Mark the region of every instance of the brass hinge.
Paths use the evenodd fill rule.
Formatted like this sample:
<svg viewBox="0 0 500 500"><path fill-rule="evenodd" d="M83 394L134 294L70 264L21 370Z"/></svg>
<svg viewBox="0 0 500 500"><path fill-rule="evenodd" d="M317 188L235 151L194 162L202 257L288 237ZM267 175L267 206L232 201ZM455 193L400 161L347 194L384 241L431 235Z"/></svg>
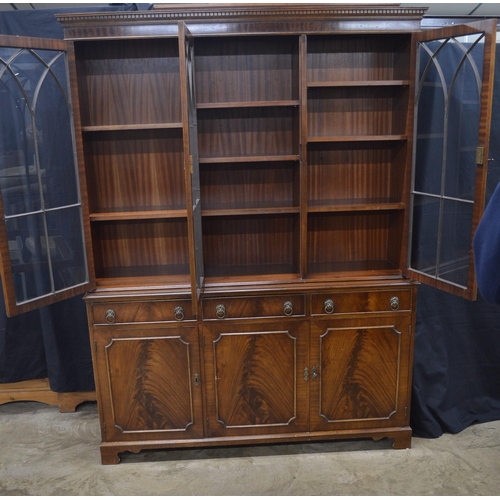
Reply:
<svg viewBox="0 0 500 500"><path fill-rule="evenodd" d="M190 173L193 174L193 157L191 154L189 158L190 168Z"/></svg>
<svg viewBox="0 0 500 500"><path fill-rule="evenodd" d="M97 342L98 341L94 340L94 351L97 356L98 349L97 351Z"/></svg>
<svg viewBox="0 0 500 500"><path fill-rule="evenodd" d="M107 430L105 421L102 426L103 430L103 433L106 434Z"/></svg>
<svg viewBox="0 0 500 500"><path fill-rule="evenodd" d="M476 150L475 163L478 165L483 165L484 163L484 147L477 147Z"/></svg>

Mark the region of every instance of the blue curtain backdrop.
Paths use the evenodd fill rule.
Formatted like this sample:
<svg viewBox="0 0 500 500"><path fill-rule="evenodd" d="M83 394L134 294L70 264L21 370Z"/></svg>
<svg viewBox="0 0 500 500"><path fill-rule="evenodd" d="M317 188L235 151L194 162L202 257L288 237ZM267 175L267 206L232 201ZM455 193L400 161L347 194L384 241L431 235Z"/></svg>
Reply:
<svg viewBox="0 0 500 500"><path fill-rule="evenodd" d="M2 292L0 288L0 383L9 383L48 377L51 389L56 392L90 391L95 389L94 383L86 313L85 306L81 296L11 318L6 317ZM63 39L62 27L55 17L56 13L89 11L93 12L147 10L151 8L152 4L113 4L108 7L96 7L61 9L43 9L0 12L0 34L45 38Z"/></svg>
<svg viewBox="0 0 500 500"><path fill-rule="evenodd" d="M473 423L500 419L500 306L490 305L479 296L477 302L470 302L422 285L419 289L416 326L411 423L415 436L438 437L444 432L458 432ZM89 391L94 389L94 385L85 306L81 296L13 318L7 318L0 299L0 384L45 377L49 378L51 389L57 392ZM15 35L51 38L63 38L62 28L54 17L54 13L71 11L140 10L151 8L150 4L116 4L106 8L67 9L0 12L0 33ZM488 197L500 181L500 71L496 70L493 117L488 182Z"/></svg>

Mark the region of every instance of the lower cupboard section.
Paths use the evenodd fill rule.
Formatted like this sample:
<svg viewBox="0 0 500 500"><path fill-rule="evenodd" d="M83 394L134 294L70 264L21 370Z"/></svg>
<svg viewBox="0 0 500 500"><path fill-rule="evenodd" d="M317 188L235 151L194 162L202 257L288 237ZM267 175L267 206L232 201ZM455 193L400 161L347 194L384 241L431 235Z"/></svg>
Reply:
<svg viewBox="0 0 500 500"><path fill-rule="evenodd" d="M366 315L344 319L324 314L313 318L232 320L191 321L191 326L158 323L95 325L92 330L102 436L101 453L103 463L119 463L121 452L158 448L173 448L370 437L374 439L393 438L395 448L410 447L409 411L411 388L413 312L405 310L400 312Z"/></svg>

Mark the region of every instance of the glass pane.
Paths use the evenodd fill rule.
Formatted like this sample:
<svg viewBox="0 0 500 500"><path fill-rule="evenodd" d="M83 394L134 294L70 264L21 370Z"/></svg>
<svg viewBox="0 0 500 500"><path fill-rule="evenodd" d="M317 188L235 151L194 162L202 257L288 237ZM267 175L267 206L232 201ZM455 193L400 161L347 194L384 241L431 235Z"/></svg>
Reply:
<svg viewBox="0 0 500 500"><path fill-rule="evenodd" d="M466 288L467 283L473 204L476 175L475 153L478 142L481 92L484 50L483 33L421 43L419 47L419 80L417 86L417 108L416 145L413 187L413 211L410 268L425 274Z"/></svg>
<svg viewBox="0 0 500 500"><path fill-rule="evenodd" d="M33 132L33 123L30 108L23 92L21 82L16 79L9 70L4 70L0 79L0 188L2 195L5 216L32 212L39 210L41 206L41 196L37 170L35 166L35 144ZM1 62L0 71L6 67Z"/></svg>
<svg viewBox="0 0 500 500"><path fill-rule="evenodd" d="M441 172L443 157L444 131L445 97L445 87L436 66L431 60L429 53L421 46L420 51L420 61L421 79L423 71L427 70L421 85L417 113L417 124L415 178L415 191L436 194L441 193ZM437 49L437 44L433 43L427 48L432 52Z"/></svg>
<svg viewBox="0 0 500 500"><path fill-rule="evenodd" d="M33 102L37 85L46 68L44 63L39 61L31 51L27 50L23 50L10 62L10 67L15 75L21 83L26 94L30 107Z"/></svg>
<svg viewBox="0 0 500 500"><path fill-rule="evenodd" d="M76 204L79 200L79 193L74 158L70 110L65 95L50 71L45 77L41 86L35 105L35 120L38 136L37 144L39 164L43 183L45 207L47 209Z"/></svg>
<svg viewBox="0 0 500 500"><path fill-rule="evenodd" d="M16 48L6 47L0 47L0 60L7 64L9 59L17 52L18 52L23 49Z"/></svg>
<svg viewBox="0 0 500 500"><path fill-rule="evenodd" d="M447 200L443 201L443 217L440 243L438 277L457 284L466 287L469 264L470 236L472 224L472 220L473 204Z"/></svg>
<svg viewBox="0 0 500 500"><path fill-rule="evenodd" d="M411 268L429 275L434 276L436 268L437 260L438 235L440 202L438 198L426 196L414 195L413 218L413 226L411 256Z"/></svg>
<svg viewBox="0 0 500 500"><path fill-rule="evenodd" d="M43 214L38 214L20 217L6 221L8 241L15 288L16 302L21 303L39 296L48 295L51 291L51 284L49 266L47 256L47 246L44 233Z"/></svg>
<svg viewBox="0 0 500 500"><path fill-rule="evenodd" d="M57 52L53 50L33 49L32 50L33 54L34 54L43 61L46 65L50 65L50 63L58 54Z"/></svg>
<svg viewBox="0 0 500 500"><path fill-rule="evenodd" d="M418 98L415 177L414 191L436 194L442 194L450 197L473 200L475 181L475 152L478 142L481 85L484 50L484 43L476 43L482 39L482 33L423 43L419 47L420 67Z"/></svg>
<svg viewBox="0 0 500 500"><path fill-rule="evenodd" d="M50 252L54 276L55 291L66 289L88 281L86 269L85 248L81 227L82 227L81 215L79 207L75 207L46 213L49 238Z"/></svg>
<svg viewBox="0 0 500 500"><path fill-rule="evenodd" d="M482 71L484 51L484 44L479 43L473 47L469 56L465 58L450 91L448 118L448 137L446 159L446 171L444 195L473 201L474 197L476 164L475 159L475 152L478 144L480 109ZM448 44L448 52L456 52L456 59L463 54L464 50L471 50L471 42L463 40L461 47L456 44Z"/></svg>

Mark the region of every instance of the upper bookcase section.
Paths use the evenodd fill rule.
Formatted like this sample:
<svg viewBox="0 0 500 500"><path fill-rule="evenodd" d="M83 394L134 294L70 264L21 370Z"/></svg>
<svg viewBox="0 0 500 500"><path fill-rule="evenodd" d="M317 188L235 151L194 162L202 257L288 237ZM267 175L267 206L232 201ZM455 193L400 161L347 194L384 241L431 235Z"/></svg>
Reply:
<svg viewBox="0 0 500 500"><path fill-rule="evenodd" d="M321 34L342 31L364 33L374 31L406 32L419 30L421 20L427 9L418 7L400 7L388 4L377 5L373 4L344 5L340 4L245 5L211 4L185 4L176 6L167 4L157 4L152 11L108 13L93 14L89 13L61 14L56 16L63 25L65 38L69 40L138 37L177 37L177 23L184 20L193 36L230 35L289 33Z"/></svg>

